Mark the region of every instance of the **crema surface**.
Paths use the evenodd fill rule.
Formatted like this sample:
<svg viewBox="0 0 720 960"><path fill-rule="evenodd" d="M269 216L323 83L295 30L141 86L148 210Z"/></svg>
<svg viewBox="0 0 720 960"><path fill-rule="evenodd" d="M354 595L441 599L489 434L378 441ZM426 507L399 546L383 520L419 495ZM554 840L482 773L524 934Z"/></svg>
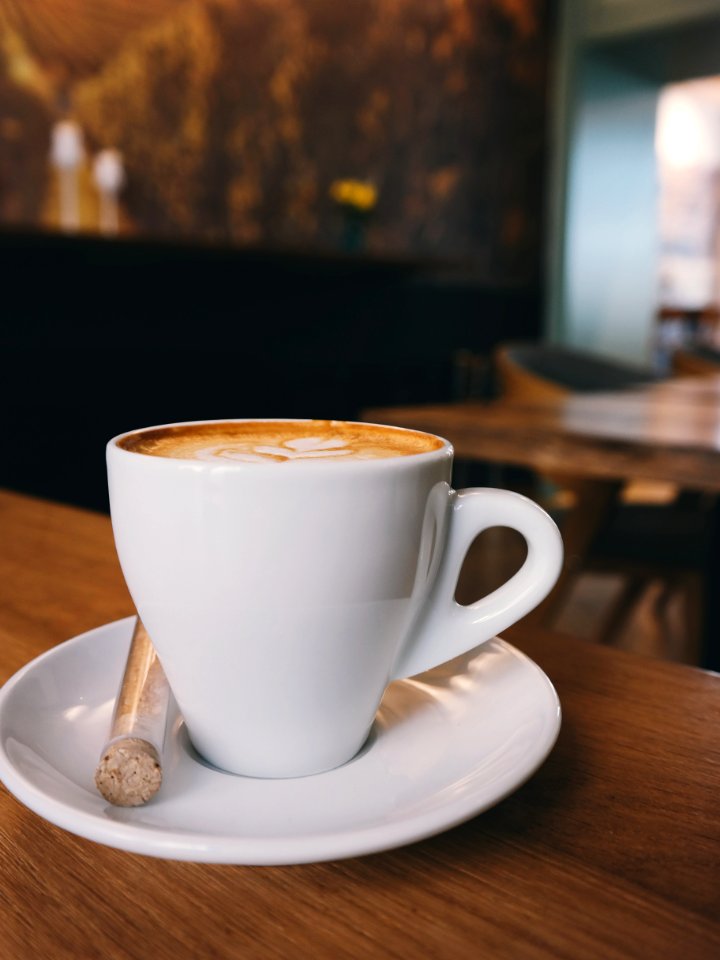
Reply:
<svg viewBox="0 0 720 960"><path fill-rule="evenodd" d="M333 420L313 420L309 421L245 421L178 425L147 430L132 434L119 441L119 447L132 452L160 457L206 461L221 460L248 463L282 463L301 460L367 460L407 456L439 449L443 442L431 435L415 431Z"/></svg>

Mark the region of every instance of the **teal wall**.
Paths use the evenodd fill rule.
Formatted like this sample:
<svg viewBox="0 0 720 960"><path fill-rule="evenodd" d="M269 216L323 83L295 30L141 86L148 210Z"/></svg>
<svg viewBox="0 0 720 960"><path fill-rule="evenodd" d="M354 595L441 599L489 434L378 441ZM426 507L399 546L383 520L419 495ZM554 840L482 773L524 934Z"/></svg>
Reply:
<svg viewBox="0 0 720 960"><path fill-rule="evenodd" d="M659 85L633 74L598 55L587 56L577 74L579 106L570 146L566 206L566 232L561 335L563 342L621 358L641 360L649 359L656 303L657 255L657 177L654 150L655 118Z"/></svg>

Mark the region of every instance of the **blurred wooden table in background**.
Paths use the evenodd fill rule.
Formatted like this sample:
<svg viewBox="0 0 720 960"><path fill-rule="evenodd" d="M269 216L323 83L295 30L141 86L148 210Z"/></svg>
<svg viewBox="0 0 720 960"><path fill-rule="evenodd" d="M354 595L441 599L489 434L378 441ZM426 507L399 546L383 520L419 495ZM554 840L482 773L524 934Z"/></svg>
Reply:
<svg viewBox="0 0 720 960"><path fill-rule="evenodd" d="M451 440L458 458L527 467L544 474L568 474L585 480L588 509L603 510L625 481L642 480L671 482L684 490L720 494L720 375L669 380L631 390L580 394L528 404L508 401L489 403L470 401L437 405L378 408L363 411L366 420L428 431ZM720 519L717 506L707 515L709 545L706 559L701 664L720 670L720 594L713 586L720 581ZM569 555L575 548L574 538L581 542L586 533L581 521L563 531Z"/></svg>
<svg viewBox="0 0 720 960"><path fill-rule="evenodd" d="M636 478L671 482L686 489L720 493L720 375L665 381L649 386L615 392L575 394L530 405L500 401L491 404L474 401L433 405L376 408L363 411L365 420L425 430L448 438L454 445L457 457L526 466L546 473L562 472L597 480L620 481Z"/></svg>

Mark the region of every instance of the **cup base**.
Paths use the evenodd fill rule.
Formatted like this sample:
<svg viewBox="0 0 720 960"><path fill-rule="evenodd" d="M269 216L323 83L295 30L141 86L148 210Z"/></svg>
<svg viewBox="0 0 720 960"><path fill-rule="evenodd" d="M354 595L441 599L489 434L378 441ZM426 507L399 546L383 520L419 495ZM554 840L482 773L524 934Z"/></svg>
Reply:
<svg viewBox="0 0 720 960"><path fill-rule="evenodd" d="M323 763L308 769L307 765L298 765L288 772L286 766L281 773L273 764L264 764L261 768L256 765L244 765L235 770L216 762L196 747L186 725L183 721L178 736L185 751L194 761L215 772L230 776L263 780L273 780L300 779L325 773L346 765L365 755L376 739L374 722L357 747L350 754L344 753L338 762Z"/></svg>

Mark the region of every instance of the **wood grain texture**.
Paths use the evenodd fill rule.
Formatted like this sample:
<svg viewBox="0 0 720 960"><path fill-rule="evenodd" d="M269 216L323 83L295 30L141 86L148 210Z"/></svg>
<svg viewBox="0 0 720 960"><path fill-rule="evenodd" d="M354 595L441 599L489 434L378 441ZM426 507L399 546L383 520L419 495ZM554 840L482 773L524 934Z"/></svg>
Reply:
<svg viewBox="0 0 720 960"><path fill-rule="evenodd" d="M506 958L514 960L645 960L649 957L710 960L720 954L720 748L720 677L681 666L647 660L518 625L507 636L544 667L560 693L565 717L559 741L549 759L528 783L494 809L445 834L400 850L329 864L266 868L195 865L150 859L113 850L67 834L26 810L4 788L0 788L0 956L5 960L25 960L30 957L183 960L187 958L393 958ZM109 523L105 517L0 492L0 678L5 679L31 657L78 632L133 612L114 555Z"/></svg>
<svg viewBox="0 0 720 960"><path fill-rule="evenodd" d="M630 390L595 394L576 394L529 404L505 402L490 404L468 402L428 406L384 408L365 411L365 419L424 430L450 438L459 456L532 467L543 472L567 472L571 464L573 475L612 480L641 479L668 481L690 489L720 492L720 376L682 379Z"/></svg>

